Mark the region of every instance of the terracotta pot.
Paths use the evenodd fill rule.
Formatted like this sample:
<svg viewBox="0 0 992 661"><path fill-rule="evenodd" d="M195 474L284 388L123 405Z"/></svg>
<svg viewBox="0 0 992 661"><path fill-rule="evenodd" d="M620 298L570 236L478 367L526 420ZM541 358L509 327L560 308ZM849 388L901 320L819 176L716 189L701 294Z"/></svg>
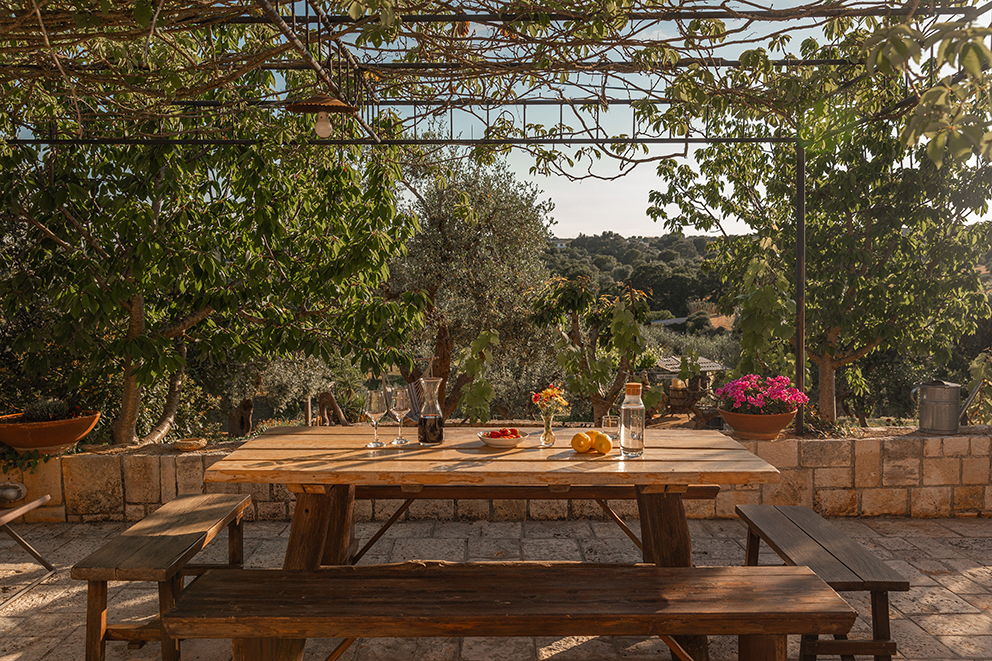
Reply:
<svg viewBox="0 0 992 661"><path fill-rule="evenodd" d="M796 414L795 410L790 412L777 414L749 414L732 412L718 408L718 412L724 421L733 428L736 436L743 439L760 440L774 440L785 427L792 421Z"/></svg>
<svg viewBox="0 0 992 661"><path fill-rule="evenodd" d="M93 411L83 411L79 417L61 420L37 422L8 422L19 418L21 414L0 416L0 441L21 454L27 451L36 450L43 454L57 454L70 448L87 435L96 426L101 413Z"/></svg>

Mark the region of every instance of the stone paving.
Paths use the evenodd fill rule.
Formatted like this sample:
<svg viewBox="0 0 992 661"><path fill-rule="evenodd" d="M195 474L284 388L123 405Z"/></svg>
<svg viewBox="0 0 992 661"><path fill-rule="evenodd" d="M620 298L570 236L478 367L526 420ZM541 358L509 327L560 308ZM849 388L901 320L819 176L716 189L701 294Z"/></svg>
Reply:
<svg viewBox="0 0 992 661"><path fill-rule="evenodd" d="M992 519L834 519L835 524L911 580L911 592L892 594L892 629L903 659L942 661L954 659L992 660ZM397 524L373 547L363 564L422 558L449 560L580 560L600 562L634 562L639 552L617 527L609 522L574 520L509 522L406 522ZM16 524L14 528L59 568L60 572L0 612L0 661L72 661L83 658L86 583L69 579L69 567L125 528L127 524ZM462 639L361 639L342 658L346 661L416 660L421 661L586 661L670 659L667 649L655 638L497 638L477 637ZM735 565L743 563L744 527L736 520L692 520L691 525L696 565ZM247 564L252 567L280 567L289 530L289 522L259 522L245 524ZM152 584L111 583L109 617L113 621L142 617L156 612L157 594ZM31 580L38 567L8 536L0 534L0 593L8 593ZM231 658L229 641L186 641L183 648L184 661L224 661ZM155 642L135 651L117 642L107 644L107 659L137 661L161 658ZM736 642L730 637L711 637L711 660L736 659ZM306 660L324 660L336 641L321 640L308 643ZM203 561L223 561L227 543L221 538L205 551ZM844 594L860 612L868 612L868 602L862 594ZM379 524L364 522L357 527L360 537L371 537ZM764 547L761 563L776 564L778 558ZM868 633L866 623L859 618L854 635ZM790 638L790 658L796 659L798 641Z"/></svg>

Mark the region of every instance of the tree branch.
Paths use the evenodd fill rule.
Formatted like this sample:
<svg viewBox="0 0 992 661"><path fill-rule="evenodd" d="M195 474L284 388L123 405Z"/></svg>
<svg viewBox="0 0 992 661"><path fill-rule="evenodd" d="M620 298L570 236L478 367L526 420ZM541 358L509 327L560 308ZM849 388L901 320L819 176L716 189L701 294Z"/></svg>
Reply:
<svg viewBox="0 0 992 661"><path fill-rule="evenodd" d="M158 334L169 339L177 337L209 316L215 310L209 305L173 323L161 330Z"/></svg>

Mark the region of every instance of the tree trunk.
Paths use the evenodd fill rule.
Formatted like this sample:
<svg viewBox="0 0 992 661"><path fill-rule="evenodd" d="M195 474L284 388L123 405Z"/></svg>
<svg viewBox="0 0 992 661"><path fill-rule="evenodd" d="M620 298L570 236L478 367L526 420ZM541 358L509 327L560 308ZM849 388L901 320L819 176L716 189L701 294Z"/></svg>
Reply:
<svg viewBox="0 0 992 661"><path fill-rule="evenodd" d="M313 425L312 404L312 400L308 397L303 403L303 408L304 420L305 426L309 427Z"/></svg>
<svg viewBox="0 0 992 661"><path fill-rule="evenodd" d="M604 415L608 415L611 403L605 398L599 397L595 397L592 399L593 411L593 420L594 426L601 426L601 420Z"/></svg>
<svg viewBox="0 0 992 661"><path fill-rule="evenodd" d="M253 403L251 399L245 399L240 403L238 407L229 413L228 422L228 436L233 438L247 435L252 430L252 415Z"/></svg>
<svg viewBox="0 0 992 661"><path fill-rule="evenodd" d="M121 398L121 408L111 427L114 444L134 444L137 440L136 427L140 408L141 396L141 387L137 381L137 372L138 366L128 353L124 362L124 375ZM143 297L139 294L132 297L129 303L129 322L127 340L132 341L145 332L145 319L143 305Z"/></svg>
<svg viewBox="0 0 992 661"><path fill-rule="evenodd" d="M343 426L350 426L351 423L347 420L337 401L332 390L322 392L318 396L318 413L321 424L329 426L333 423L331 419L332 415L336 417L339 424Z"/></svg>
<svg viewBox="0 0 992 661"><path fill-rule="evenodd" d="M836 399L835 384L836 368L833 362L827 356L822 361L818 361L819 373L819 400L818 404L819 408L819 416L824 420L830 422L835 422L837 417L836 410Z"/></svg>
<svg viewBox="0 0 992 661"><path fill-rule="evenodd" d="M171 377L168 392L161 417L152 431L140 440L140 445L160 443L168 433L173 425L180 401L181 388L184 381L185 371L185 365L181 364ZM184 343L177 341L177 351L185 362L186 348Z"/></svg>

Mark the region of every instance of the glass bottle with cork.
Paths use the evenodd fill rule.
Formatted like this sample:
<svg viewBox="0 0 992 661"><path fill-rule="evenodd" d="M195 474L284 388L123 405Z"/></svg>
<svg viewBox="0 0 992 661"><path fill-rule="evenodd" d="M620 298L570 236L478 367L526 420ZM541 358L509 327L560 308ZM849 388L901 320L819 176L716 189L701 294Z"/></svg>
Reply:
<svg viewBox="0 0 992 661"><path fill-rule="evenodd" d="M645 408L641 398L641 383L626 383L625 388L625 398L621 408L620 423L620 444L622 456L626 458L634 458L642 455L644 448L644 439L646 416Z"/></svg>

